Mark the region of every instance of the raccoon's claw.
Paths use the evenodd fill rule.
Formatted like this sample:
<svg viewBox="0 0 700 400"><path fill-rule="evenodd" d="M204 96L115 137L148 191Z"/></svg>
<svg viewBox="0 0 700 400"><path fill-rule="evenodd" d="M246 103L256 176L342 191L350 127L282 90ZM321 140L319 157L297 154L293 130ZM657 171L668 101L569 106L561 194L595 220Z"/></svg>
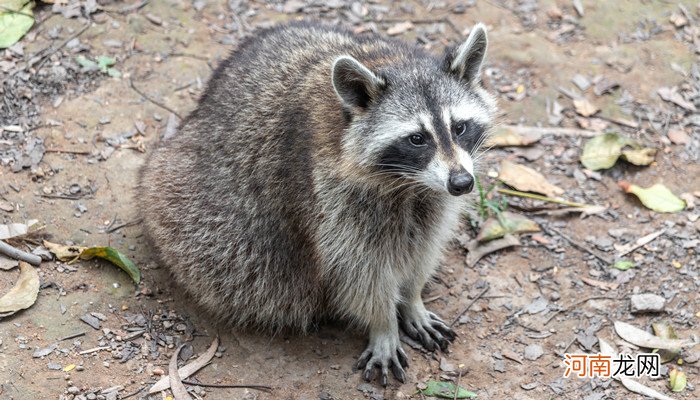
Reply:
<svg viewBox="0 0 700 400"><path fill-rule="evenodd" d="M364 380L369 381L373 380L374 376L375 367L380 370L381 374L379 380L382 386L387 386L388 382L388 372L390 367L393 374L401 383L405 383L406 379L406 375L404 369L408 367L408 359L404 351L398 343L393 344L398 341L387 338L377 340L374 344L370 343L368 347L360 356L355 367L356 370L364 369L363 374Z"/></svg>
<svg viewBox="0 0 700 400"><path fill-rule="evenodd" d="M421 343L426 350L431 351L435 351L438 347L442 352L447 351L449 345L456 337L456 333L435 314L427 311L411 318L402 318L401 323L403 329L408 336Z"/></svg>

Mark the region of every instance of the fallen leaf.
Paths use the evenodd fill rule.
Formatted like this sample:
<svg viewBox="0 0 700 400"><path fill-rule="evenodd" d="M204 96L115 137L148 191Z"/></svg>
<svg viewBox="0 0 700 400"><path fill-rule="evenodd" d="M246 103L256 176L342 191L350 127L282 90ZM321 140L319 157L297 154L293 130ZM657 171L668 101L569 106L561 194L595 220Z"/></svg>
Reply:
<svg viewBox="0 0 700 400"><path fill-rule="evenodd" d="M672 213L681 211L686 208L686 203L681 199L676 196L667 188L662 184L658 183L648 188L644 188L621 180L618 184L625 192L635 194L639 199L643 205L652 210L664 213Z"/></svg>
<svg viewBox="0 0 700 400"><path fill-rule="evenodd" d="M501 170L497 178L510 186L521 191L540 193L550 197L555 197L564 193L564 190L548 182L544 176L533 169L504 159L501 164Z"/></svg>
<svg viewBox="0 0 700 400"><path fill-rule="evenodd" d="M696 112L697 110L694 104L684 99L683 96L676 91L675 88L673 89L666 87L662 87L657 90L657 92L662 99L669 102L673 103L687 110L692 112Z"/></svg>
<svg viewBox="0 0 700 400"><path fill-rule="evenodd" d="M617 244L613 245L618 252L615 258L620 258L636 249L649 243L665 233L667 229L663 229L653 232L638 239L634 242L618 246Z"/></svg>
<svg viewBox="0 0 700 400"><path fill-rule="evenodd" d="M178 374L181 379L185 379L193 374L209 363L214 356L219 345L219 339L217 335L205 353L198 357L193 361L178 369ZM149 389L149 394L157 393L170 388L170 376L164 376Z"/></svg>
<svg viewBox="0 0 700 400"><path fill-rule="evenodd" d="M181 350L185 344L181 344L175 351L171 358L169 364L168 375L170 379L170 386L175 400L192 400L192 397L188 394L187 390L182 382L178 372L177 366L177 362L179 354Z"/></svg>
<svg viewBox="0 0 700 400"><path fill-rule="evenodd" d="M466 259L467 266L474 266L484 256L502 249L514 246L520 245L519 239L513 235L507 234L503 238L490 241L485 244L480 244L478 240L473 240L467 244L468 253Z"/></svg>
<svg viewBox="0 0 700 400"><path fill-rule="evenodd" d="M86 249L86 247L76 246L70 246L62 245L50 242L44 240L43 244L58 260L66 262L67 261L72 261L79 257L82 251Z"/></svg>
<svg viewBox="0 0 700 400"><path fill-rule="evenodd" d="M663 322L656 322L651 324L655 335L663 339L678 339L678 337L672 327L672 326L667 323ZM681 349L657 349L660 356L662 364L671 361L677 357L680 353Z"/></svg>
<svg viewBox="0 0 700 400"><path fill-rule="evenodd" d="M27 33L34 23L33 11L34 1L20 0L3 0L0 4L0 49L9 47L17 42Z"/></svg>
<svg viewBox="0 0 700 400"><path fill-rule="evenodd" d="M29 220L26 224L18 223L0 224L0 240L8 239L17 236L23 235L28 233L30 229L33 225L37 224L38 220Z"/></svg>
<svg viewBox="0 0 700 400"><path fill-rule="evenodd" d="M104 259L119 267L127 273L136 284L140 283L141 275L140 271L136 265L126 256L112 247L95 247L69 246L43 241L44 246L60 260L66 262L74 262L79 258L83 260L88 260L96 257Z"/></svg>
<svg viewBox="0 0 700 400"><path fill-rule="evenodd" d="M64 373L65 372L69 372L76 368L76 365L74 364L70 364L63 368Z"/></svg>
<svg viewBox="0 0 700 400"><path fill-rule="evenodd" d="M493 216L488 219L483 225L481 230L475 239L482 242L500 238L508 234L534 232L540 231L540 228L538 224L530 219L522 215L506 211L500 213L500 218Z"/></svg>
<svg viewBox="0 0 700 400"><path fill-rule="evenodd" d="M685 389L687 382L687 378L685 372L672 368L669 372L669 386L673 392L681 392Z"/></svg>
<svg viewBox="0 0 700 400"><path fill-rule="evenodd" d="M621 155L624 159L632 164L639 166L645 166L649 165L654 161L654 157L656 153L656 149L652 148L640 148L638 149L623 149Z"/></svg>
<svg viewBox="0 0 700 400"><path fill-rule="evenodd" d="M528 130L524 132L512 126L503 126L496 129L496 131L487 138L485 144L486 147L528 146L538 141L542 138L542 134L533 130Z"/></svg>
<svg viewBox="0 0 700 400"><path fill-rule="evenodd" d="M632 392L653 398L659 400L673 400L673 398L660 393L630 378L620 376L616 377L613 377L613 379L620 381L623 386ZM614 359L617 355L617 350L610 344L599 336L598 339L601 354L613 357Z"/></svg>
<svg viewBox="0 0 700 400"><path fill-rule="evenodd" d="M652 349L676 349L697 344L696 342L686 339L666 339L652 335L652 334L624 322L620 321L615 321L614 326L616 333L623 339L637 346Z"/></svg>
<svg viewBox="0 0 700 400"><path fill-rule="evenodd" d="M410 30L414 27L413 23L410 21L404 21L406 22L402 22L398 23L387 29L387 35L392 36L402 34Z"/></svg>
<svg viewBox="0 0 700 400"><path fill-rule="evenodd" d="M40 285L39 276L35 268L25 262L19 261L20 274L19 278L15 284L0 300L0 318L9 316L21 310L31 307L36 301Z"/></svg>
<svg viewBox="0 0 700 400"><path fill-rule="evenodd" d="M581 277L580 279L585 283L591 286L601 288L599 289L608 290L615 290L619 285L618 283L614 283L601 281L585 277Z"/></svg>
<svg viewBox="0 0 700 400"><path fill-rule="evenodd" d="M476 393L467 390L450 382L443 382L431 380L431 381L426 382L427 387L424 389L419 389L419 393L425 396L429 396L441 398L453 399L455 398L460 399L473 398L477 397Z"/></svg>
<svg viewBox="0 0 700 400"><path fill-rule="evenodd" d="M644 147L643 145L635 141L615 133L607 133L593 138L586 143L581 158L581 163L587 168L594 171L604 169L611 168L621 156L629 162L636 165L648 165L653 162L656 149Z"/></svg>
<svg viewBox="0 0 700 400"><path fill-rule="evenodd" d="M580 115L584 117L589 117L597 113L600 110L588 100L583 98L573 100L574 107L576 112Z"/></svg>
<svg viewBox="0 0 700 400"><path fill-rule="evenodd" d="M88 260L97 257L107 260L116 265L126 272L136 284L140 283L141 275L140 271L133 262L122 253L111 247L92 247L82 250L79 257L84 260Z"/></svg>
<svg viewBox="0 0 700 400"><path fill-rule="evenodd" d="M679 145L683 145L688 143L690 139L688 134L682 129L678 128L672 128L668 131L667 135L670 141L675 144Z"/></svg>
<svg viewBox="0 0 700 400"><path fill-rule="evenodd" d="M619 270L625 271L635 266L635 263L631 261L627 260L619 260L614 263L613 267Z"/></svg>

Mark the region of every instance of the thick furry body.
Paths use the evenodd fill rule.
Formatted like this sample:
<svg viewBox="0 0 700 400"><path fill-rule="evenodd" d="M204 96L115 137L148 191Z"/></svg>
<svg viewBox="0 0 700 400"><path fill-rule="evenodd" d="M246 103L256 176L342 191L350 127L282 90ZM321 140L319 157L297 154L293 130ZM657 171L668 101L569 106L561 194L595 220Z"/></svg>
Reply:
<svg viewBox="0 0 700 400"><path fill-rule="evenodd" d="M413 113L416 108L430 110L430 100L452 95L443 86L429 84L443 65L439 59L414 47L372 35L359 37L343 30L310 24L293 24L265 30L245 42L216 70L197 109L183 122L176 136L164 141L150 156L140 182L141 205L146 231L163 264L171 270L178 284L212 315L229 325L276 331L285 328L304 330L318 317L342 318L370 331L370 346L399 348L397 315L412 322L435 316L426 312L420 297L421 289L437 267L443 250L458 222L464 198L422 186L374 168L372 161L379 143L359 147L363 130L381 131L380 125L391 119L386 110L370 108L361 116L342 104L331 83L333 62L342 54L352 57L392 82L380 96L388 108L407 100L416 103L404 111ZM486 111L493 107L489 100L465 93ZM412 101L400 91L425 92Z"/></svg>

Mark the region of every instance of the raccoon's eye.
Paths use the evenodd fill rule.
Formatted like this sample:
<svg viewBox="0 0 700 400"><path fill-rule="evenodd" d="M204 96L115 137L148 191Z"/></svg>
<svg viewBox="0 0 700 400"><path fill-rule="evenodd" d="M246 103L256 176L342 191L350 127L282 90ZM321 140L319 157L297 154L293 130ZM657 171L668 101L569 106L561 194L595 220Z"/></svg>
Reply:
<svg viewBox="0 0 700 400"><path fill-rule="evenodd" d="M420 134L414 134L409 137L409 142L415 146L422 146L426 144L425 138Z"/></svg>
<svg viewBox="0 0 700 400"><path fill-rule="evenodd" d="M467 132L468 124L467 122L461 122L457 124L455 128L455 133L457 137L461 137L462 136Z"/></svg>

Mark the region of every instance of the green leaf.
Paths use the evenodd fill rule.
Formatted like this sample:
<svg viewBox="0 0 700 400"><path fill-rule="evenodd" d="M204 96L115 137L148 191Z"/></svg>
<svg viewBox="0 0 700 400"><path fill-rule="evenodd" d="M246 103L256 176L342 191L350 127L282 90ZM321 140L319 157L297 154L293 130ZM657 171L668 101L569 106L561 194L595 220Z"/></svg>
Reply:
<svg viewBox="0 0 700 400"><path fill-rule="evenodd" d="M88 260L97 257L107 260L116 265L126 272L136 284L140 283L141 275L140 271L136 265L122 253L111 247L92 247L84 250L80 253L80 259Z"/></svg>
<svg viewBox="0 0 700 400"><path fill-rule="evenodd" d="M620 270L625 271L635 266L635 263L631 261L627 260L619 260L614 263L613 267Z"/></svg>
<svg viewBox="0 0 700 400"><path fill-rule="evenodd" d="M98 69L98 65L96 62L92 61L81 55L80 54L77 58L76 56L76 62L81 65L82 68L86 70L96 70Z"/></svg>
<svg viewBox="0 0 700 400"><path fill-rule="evenodd" d="M664 339L678 339L678 337L674 330L672 326L665 322L656 322L651 324L655 335ZM654 352L657 352L660 356L661 362L664 363L674 360L680 353L682 349L655 349Z"/></svg>
<svg viewBox="0 0 700 400"><path fill-rule="evenodd" d="M483 225L481 230L476 238L479 241L488 241L502 237L510 233L515 233L538 232L540 229L537 223L524 216L512 212L504 211L497 217L490 217Z"/></svg>
<svg viewBox="0 0 700 400"><path fill-rule="evenodd" d="M652 210L664 213L672 213L681 211L685 209L686 205L685 201L677 197L667 188L662 184L658 183L648 188L644 188L621 180L618 184L625 192L635 194L639 199L643 205Z"/></svg>
<svg viewBox="0 0 700 400"><path fill-rule="evenodd" d="M27 33L34 23L34 19L32 10L34 6L34 2L25 0L0 0L0 48L8 48L17 42Z"/></svg>
<svg viewBox="0 0 700 400"><path fill-rule="evenodd" d="M645 147L638 142L615 133L607 133L593 138L586 143L581 158L581 162L587 169L596 170L611 168L621 156L629 162L635 165L648 165L653 162L656 149Z"/></svg>
<svg viewBox="0 0 700 400"><path fill-rule="evenodd" d="M669 371L669 383L670 387L673 392L680 392L684 390L687 384L687 378L685 372L678 370L674 368Z"/></svg>
<svg viewBox="0 0 700 400"><path fill-rule="evenodd" d="M458 398L456 399L476 398L477 394L460 387L455 386L453 383L448 382L428 381L426 389L419 390L419 392L426 396L430 396L451 399ZM456 391L456 397L454 396Z"/></svg>
<svg viewBox="0 0 700 400"><path fill-rule="evenodd" d="M108 75L111 77L119 78L122 76L121 72L113 68L108 68L107 71Z"/></svg>
<svg viewBox="0 0 700 400"><path fill-rule="evenodd" d="M116 63L116 61L114 58L107 56L99 56L97 59L97 64L99 68L102 72L108 72L108 68Z"/></svg>

